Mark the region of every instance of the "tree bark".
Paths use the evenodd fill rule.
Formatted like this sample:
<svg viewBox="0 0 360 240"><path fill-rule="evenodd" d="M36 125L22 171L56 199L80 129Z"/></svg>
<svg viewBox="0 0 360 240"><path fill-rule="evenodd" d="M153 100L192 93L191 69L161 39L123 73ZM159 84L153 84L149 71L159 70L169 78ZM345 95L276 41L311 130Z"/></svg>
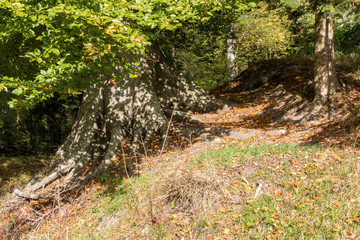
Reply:
<svg viewBox="0 0 360 240"><path fill-rule="evenodd" d="M163 53L157 44L153 44L146 57L141 57L138 69L141 73L135 79L126 74L120 81L112 80L115 75L121 75L121 66L116 67L111 74L105 77L103 82L90 86L84 96L74 125L64 144L59 148L52 162L53 169L49 174L42 176L36 181L30 182L23 190L15 190L15 194L22 197L34 199L41 198L51 198L54 194L49 186L47 190L42 190L56 180L61 179L62 190L70 189L78 184L91 178L106 170L109 165L117 156L126 140L130 141L134 150L146 145L155 133L165 137L168 126L168 119L174 109L182 111L211 111L224 107L224 103L210 97L202 90L176 72L175 68ZM134 62L134 56L127 54L119 54L126 57L127 61ZM184 120L188 119L184 113L177 116L183 116Z"/></svg>
<svg viewBox="0 0 360 240"><path fill-rule="evenodd" d="M228 48L227 50L228 68L229 76L229 80L233 80L237 75L238 74L238 70L236 66L236 48L237 40L235 39L227 39Z"/></svg>
<svg viewBox="0 0 360 240"><path fill-rule="evenodd" d="M314 61L315 67L315 74L314 78L315 86L315 101L324 104L331 101L331 97L336 91L339 85L336 75L334 63L334 27L333 18L329 16L317 9L316 15L315 26L315 57Z"/></svg>
<svg viewBox="0 0 360 240"><path fill-rule="evenodd" d="M227 52L228 68L229 80L233 80L237 75L238 74L238 70L236 64L236 48L238 41L234 36L234 26L231 26L229 37L227 40L228 48L227 47Z"/></svg>

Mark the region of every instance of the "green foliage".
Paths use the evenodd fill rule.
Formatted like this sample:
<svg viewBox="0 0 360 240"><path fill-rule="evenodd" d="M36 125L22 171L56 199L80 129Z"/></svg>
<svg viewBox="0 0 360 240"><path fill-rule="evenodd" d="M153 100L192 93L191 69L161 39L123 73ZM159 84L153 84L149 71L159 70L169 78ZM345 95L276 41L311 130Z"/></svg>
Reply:
<svg viewBox="0 0 360 240"><path fill-rule="evenodd" d="M124 38L123 34L117 34L117 31L128 31L135 38L136 32L129 29L121 22L106 14L106 10L101 10L98 5L88 5L84 2L65 2L49 1L41 2L37 1L25 2L18 2L6 1L1 3L1 10L8 13L7 21L2 22L3 31L0 40L2 46L6 46L12 50L11 54L5 57L3 68L7 68L10 62L14 62L12 71L2 72L2 79L15 95L23 96L27 99L26 104L30 106L54 96L54 92L59 92L62 97L71 94L77 94L92 82L98 81L97 75L103 72L109 71L113 56L111 47L121 51L120 44L125 48L136 48L137 44L129 38ZM19 39L19 45L12 45L6 40L15 36ZM14 104L21 106L19 100L13 99Z"/></svg>
<svg viewBox="0 0 360 240"><path fill-rule="evenodd" d="M336 25L335 32L336 39L335 42L337 49L337 55L340 56L344 54L360 53L360 8L356 7L351 7L343 9L342 14L336 14L335 25Z"/></svg>
<svg viewBox="0 0 360 240"><path fill-rule="evenodd" d="M225 12L223 19L232 17L242 6L241 2L231 1L177 1L164 0L150 1L141 0L131 1L115 1L111 0L93 1L60 1L50 0L44 1L34 0L30 1L0 0L0 90L3 113L0 117L0 144L5 146L14 145L29 145L31 149L45 145L57 145L61 142L71 126L81 95L90 84L101 81L100 75L108 75L115 65L122 65L122 75L108 77L120 79L124 74L136 74L135 69L116 53L123 52L146 54L146 49L154 39L159 40L164 39L163 45L166 49L164 40L177 37L176 30L183 26L202 25L201 35L212 25L216 28L224 28L226 21L216 24L220 15ZM219 68L211 62L212 56L208 46L207 50L200 49L206 45L198 42L194 45L204 70L210 67L209 71L202 72L197 79L201 79L206 75L213 76L212 71ZM215 56L222 55L221 51L217 51ZM224 64L225 62L217 58L217 62ZM180 42L185 44L186 40L184 37Z"/></svg>
<svg viewBox="0 0 360 240"><path fill-rule="evenodd" d="M258 61L276 57L286 54L292 44L290 28L291 22L287 19L287 15L284 8L278 8L272 9L265 3L256 4L252 2L247 5L240 5L233 11L220 12L203 24L195 24L188 26L184 26L181 30L186 37L180 37L180 39L185 39L187 44L183 43L177 49L176 59L183 68L187 77L191 79L206 90L214 88L221 82L228 80L229 76L229 65L227 57L228 45L227 40L237 38L238 40L238 46L236 64L239 71L244 70L250 62ZM179 46L178 41L175 41L177 46Z"/></svg>
<svg viewBox="0 0 360 240"><path fill-rule="evenodd" d="M247 67L249 63L278 57L287 54L292 42L292 35L290 29L291 22L289 21L284 8L280 8L270 9L268 5L262 2L255 8L239 17L239 19L235 25L236 37L238 42L237 57L238 66L239 70L243 70Z"/></svg>
<svg viewBox="0 0 360 240"><path fill-rule="evenodd" d="M174 33L166 34L167 42L162 45L167 45L171 50L177 65L183 72L186 76L204 89L209 90L217 86L220 82L228 80L227 47L227 39L230 38L230 31L232 24L242 13L248 9L251 3L247 4L237 1L227 1L222 3L222 7L218 8L206 17L206 21L198 21L185 24Z"/></svg>
<svg viewBox="0 0 360 240"><path fill-rule="evenodd" d="M314 54L314 49L315 33L314 28L315 30L315 14L310 12L307 12L302 14L299 18L295 20L298 27L297 30L297 34L295 38L296 44L294 48L295 53L302 53L311 56Z"/></svg>
<svg viewBox="0 0 360 240"><path fill-rule="evenodd" d="M345 54L358 53L360 50L360 33L359 29L360 24L359 15L357 12L360 10L356 8L344 8L343 6L339 6L333 11L335 27L334 31L335 45L335 52L336 56L341 56ZM300 16L295 19L297 27L297 34L295 39L296 43L293 50L297 53L304 53L308 55L312 56L314 52L314 30L315 16L314 12L310 11L306 11L302 10Z"/></svg>
<svg viewBox="0 0 360 240"><path fill-rule="evenodd" d="M165 31L172 31L182 26L183 22L206 21L217 11L223 8L231 8L232 1L227 4L215 0L205 1L198 0L189 2L185 0L177 1L164 0L148 1L143 0L129 1L104 0L100 1L59 1L52 0L42 1L34 0L30 1L0 0L0 14L5 17L0 19L0 49L11 49L0 56L3 60L0 65L0 78L4 84L0 89L4 90L5 85L9 91L22 98L14 98L11 106L28 107L52 97L58 92L60 98L65 98L70 95L76 95L84 91L89 84L100 81L100 75L108 75L116 64L123 66L121 75L134 73L135 69L115 52L145 53L146 47L155 39L158 32ZM115 78L120 78L123 76L111 76Z"/></svg>
<svg viewBox="0 0 360 240"><path fill-rule="evenodd" d="M235 20L236 35L240 42L238 52L238 64L241 70L250 62L276 57L287 53L291 43L290 24L282 8L274 8L274 2L270 7L263 2L258 3L252 2L216 0L174 1L166 0L144 1L146 0L116 1L112 0L88 1L33 0L29 1L0 0L0 80L0 91L12 92L15 96L10 106L31 107L58 94L61 99L82 93L89 84L100 81L100 75L107 75L116 64L121 64L123 70L121 75L134 73L135 69L115 52L123 52L144 53L153 40L161 37L163 32L174 33L179 29L188 35L189 42L183 50L177 52L178 62L183 64L184 72L200 85L210 88L226 78L226 39L230 37L230 27ZM341 36L341 46L352 49L358 40L357 32L350 27L358 23L357 8L353 1L321 1L286 1L279 2L291 9L303 8L302 12L311 12L316 6L323 11L332 11L335 16L339 15L338 22L344 25ZM310 43L311 27L307 22L308 15L303 15L298 22L307 32L299 38L296 51L308 51L313 48ZM347 47L343 44L349 35L355 36ZM120 78L123 76L110 76L114 78Z"/></svg>
<svg viewBox="0 0 360 240"><path fill-rule="evenodd" d="M11 95L0 91L0 146L0 150L4 151L5 145L10 145L23 144L26 140L23 135L24 127L19 122L19 113L15 109L11 109L8 105L7 102L11 100Z"/></svg>
<svg viewBox="0 0 360 240"><path fill-rule="evenodd" d="M64 141L70 131L76 115L81 99L78 95L77 97L72 97L62 100L56 101L54 98L40 103L30 110L22 110L24 113L21 118L22 123L26 129L26 135L28 140L28 144L31 148L32 151L41 152L45 150L49 152L55 151L60 144Z"/></svg>
<svg viewBox="0 0 360 240"><path fill-rule="evenodd" d="M203 30L194 27L184 28L183 31L188 37L188 41L185 47L177 49L176 60L178 65L180 65L186 76L204 89L209 90L217 86L222 81L227 79L226 39L226 31L221 31L222 35L209 29Z"/></svg>
<svg viewBox="0 0 360 240"><path fill-rule="evenodd" d="M294 51L297 53L304 53L308 55L314 55L314 36L315 12L320 11L334 18L335 26L335 54L338 56L359 51L359 42L360 36L357 30L359 23L359 13L358 0L338 1L301 1L285 0L280 3L285 6L286 6L296 26L294 32L296 35L295 40Z"/></svg>
<svg viewBox="0 0 360 240"><path fill-rule="evenodd" d="M5 92L0 92L0 105L1 109L0 120L0 152L3 154L9 154L13 156L19 154L23 154L24 152L51 153L61 144L71 129L79 105L80 97L75 97L69 98L65 100L56 101L55 99L50 99L38 104L33 109L18 109L12 108L7 104L11 99L16 97L13 94Z"/></svg>

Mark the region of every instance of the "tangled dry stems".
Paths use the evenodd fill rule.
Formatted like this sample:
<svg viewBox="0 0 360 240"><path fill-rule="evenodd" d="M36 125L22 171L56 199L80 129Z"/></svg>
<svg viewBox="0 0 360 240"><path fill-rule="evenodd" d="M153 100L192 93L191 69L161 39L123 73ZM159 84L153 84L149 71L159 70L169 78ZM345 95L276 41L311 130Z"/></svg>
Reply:
<svg viewBox="0 0 360 240"><path fill-rule="evenodd" d="M200 213L208 212L212 210L221 203L225 195L224 188L225 190L225 181L214 174L199 172L190 169L179 168L181 169L175 169L168 172L158 181L151 192L153 203L154 212L162 213L166 212L177 213L181 212L190 215L196 215Z"/></svg>

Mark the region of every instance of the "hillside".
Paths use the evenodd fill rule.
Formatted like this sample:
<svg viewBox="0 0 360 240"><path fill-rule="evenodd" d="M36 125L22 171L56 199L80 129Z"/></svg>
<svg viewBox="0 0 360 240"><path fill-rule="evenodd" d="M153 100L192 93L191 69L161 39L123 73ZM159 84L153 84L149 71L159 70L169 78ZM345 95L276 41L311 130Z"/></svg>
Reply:
<svg viewBox="0 0 360 240"><path fill-rule="evenodd" d="M58 198L53 201L18 201L10 203L10 196L5 194L43 168L45 160L40 158L25 158L11 159L14 164L9 164L10 159L0 157L0 166L5 176L0 183L2 198L1 202L3 209L0 216L0 237L11 239L300 239L360 239L360 175L359 126L360 82L359 72L339 69L338 74L343 86L336 96L337 104L316 112L311 112L311 80L313 75L311 61L299 58L266 61L251 67L232 81L220 86L212 92L218 97L233 103L231 109L205 114L192 114L200 123L194 121L185 126L173 122L169 132L167 145L159 145L156 140L146 156L121 154L108 173L89 183L81 189L62 195L60 182ZM23 171L31 166L32 171Z"/></svg>

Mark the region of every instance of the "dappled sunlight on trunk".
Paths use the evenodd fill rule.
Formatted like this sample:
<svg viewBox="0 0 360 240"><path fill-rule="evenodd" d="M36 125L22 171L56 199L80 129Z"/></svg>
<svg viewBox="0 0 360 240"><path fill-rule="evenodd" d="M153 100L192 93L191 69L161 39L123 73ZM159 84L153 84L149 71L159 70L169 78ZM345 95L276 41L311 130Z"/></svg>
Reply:
<svg viewBox="0 0 360 240"><path fill-rule="evenodd" d="M320 103L324 104L330 100L331 95L333 95L339 86L339 84L336 75L334 61L334 25L332 17L324 15L326 14L318 11L316 15L315 44L315 86L315 101L319 101Z"/></svg>
<svg viewBox="0 0 360 240"><path fill-rule="evenodd" d="M133 150L141 152L149 142L151 138L157 134L164 137L168 128L168 117L176 110L175 118L180 116L185 121L194 121L181 111L203 112L216 110L224 107L224 103L209 96L202 90L184 77L176 72L174 68L161 53L160 48L154 43L149 59L142 58L138 67L140 73L135 79L126 74L121 80L116 80L115 76L120 74L122 70L120 66L114 70L109 76L103 76L104 81L90 86L84 97L75 123L65 143L60 147L52 161L53 171L45 176L41 176L40 180L29 183L24 189L14 191L18 196L35 199L40 198L48 198L54 195L51 189L41 190L56 180L61 179L64 191L72 188L106 170L119 153L126 140L130 141ZM133 56L126 55L127 61L134 62Z"/></svg>

